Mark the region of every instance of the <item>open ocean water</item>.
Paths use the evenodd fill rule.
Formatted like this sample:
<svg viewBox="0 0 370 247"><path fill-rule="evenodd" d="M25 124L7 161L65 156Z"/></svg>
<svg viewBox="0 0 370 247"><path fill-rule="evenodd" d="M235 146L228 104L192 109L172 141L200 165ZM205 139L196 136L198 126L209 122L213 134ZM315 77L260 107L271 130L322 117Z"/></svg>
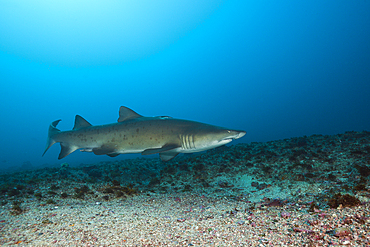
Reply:
<svg viewBox="0 0 370 247"><path fill-rule="evenodd" d="M0 137L0 230L0 243L5 245L50 246L93 244L108 245L102 240L67 242L49 236L46 229L54 220L45 214L32 223L43 235L29 234L36 229L12 225L20 221L27 225L28 215L56 209L55 215L64 219L58 209L72 212L83 205L122 206L126 201L163 199L171 207L177 203L186 208L173 222L189 222L192 217L191 198L195 198L200 215L196 219L217 219L218 213L204 215L208 208L202 200L238 205L224 210L225 204L216 207L222 217L237 217L236 231L240 233L253 225L251 214L277 207L282 220L290 220L293 214L290 210L302 210L308 215L320 219L322 213L347 208L359 210L352 214L341 211L344 216L324 230L312 223L309 229L291 223L290 232L297 235L283 235L288 239L304 235L299 244L310 246L334 243L362 246L369 244L370 152L370 1L243 1L239 0L171 1L164 0L94 1L12 1L0 0ZM53 145L42 157L48 137L48 128L52 122L61 119L57 127L60 131L117 123L120 106L125 106L146 117L160 116L166 122L167 116L245 131L245 135L225 145L201 152L180 154L169 161L162 161L151 145L147 145L150 155L114 153L109 145L93 152L101 155L77 150L92 151L85 145L59 160L60 144ZM215 246L211 242L183 237L185 242L173 239L176 233L161 242L150 234L141 237L153 241L152 245L187 246L194 245ZM225 239L219 244L248 243L218 236L214 227L209 227L215 239ZM192 134L184 137L182 145L190 148L198 140ZM126 242L120 237L117 245L150 246L149 242ZM262 244L277 244L264 235L254 234ZM153 219L155 213L134 212ZM165 143L164 148L170 150L174 143ZM81 115L85 120L75 121L75 115ZM170 219L164 208L162 218ZM183 135L176 128L175 135ZM198 131L194 126L189 133Z"/></svg>

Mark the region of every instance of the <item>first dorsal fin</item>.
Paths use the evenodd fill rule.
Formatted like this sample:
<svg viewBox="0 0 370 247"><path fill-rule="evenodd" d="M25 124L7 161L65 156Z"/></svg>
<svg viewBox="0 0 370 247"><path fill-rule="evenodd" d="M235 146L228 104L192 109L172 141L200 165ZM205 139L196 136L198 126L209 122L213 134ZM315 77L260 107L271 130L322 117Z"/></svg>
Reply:
<svg viewBox="0 0 370 247"><path fill-rule="evenodd" d="M119 111L119 115L118 122L121 122L132 119L143 117L132 110L126 107L122 106L121 106Z"/></svg>
<svg viewBox="0 0 370 247"><path fill-rule="evenodd" d="M81 128L93 126L91 124L82 117L78 115L76 115L75 120L75 124L73 128L73 130L79 129Z"/></svg>

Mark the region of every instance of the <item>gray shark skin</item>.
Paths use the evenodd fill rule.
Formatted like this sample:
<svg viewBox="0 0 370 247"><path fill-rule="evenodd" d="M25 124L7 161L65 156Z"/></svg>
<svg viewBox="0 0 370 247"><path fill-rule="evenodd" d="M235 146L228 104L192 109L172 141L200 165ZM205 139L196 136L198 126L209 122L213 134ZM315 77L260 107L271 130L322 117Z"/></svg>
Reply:
<svg viewBox="0 0 370 247"><path fill-rule="evenodd" d="M93 126L79 115L76 114L74 128L69 131L60 131L56 127L61 120L57 120L51 123L48 133L47 143L43 156L50 147L56 143L60 143L61 149L58 159L61 159L80 148L84 152L92 152L97 155L106 155L114 157L120 154L131 153L141 153L142 155L159 154L162 161L167 161L173 158L180 153L190 153L203 151L224 145L235 139L243 137L246 133L245 131L229 129L193 121L177 119L165 116L157 117L143 117L127 107L120 106L118 123L103 125Z"/></svg>

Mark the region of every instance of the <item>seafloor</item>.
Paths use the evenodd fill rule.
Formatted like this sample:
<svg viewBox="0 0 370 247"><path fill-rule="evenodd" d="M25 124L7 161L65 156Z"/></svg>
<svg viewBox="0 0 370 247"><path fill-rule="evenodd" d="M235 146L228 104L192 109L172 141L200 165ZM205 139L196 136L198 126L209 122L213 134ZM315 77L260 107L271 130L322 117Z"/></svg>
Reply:
<svg viewBox="0 0 370 247"><path fill-rule="evenodd" d="M252 143L218 148L204 153L180 156L164 164L159 158L122 160L72 167L65 163L58 167L4 174L0 175L0 244L24 246L309 246L343 245L354 246L370 246L370 184L370 132L364 131L327 136L315 135L261 143Z"/></svg>

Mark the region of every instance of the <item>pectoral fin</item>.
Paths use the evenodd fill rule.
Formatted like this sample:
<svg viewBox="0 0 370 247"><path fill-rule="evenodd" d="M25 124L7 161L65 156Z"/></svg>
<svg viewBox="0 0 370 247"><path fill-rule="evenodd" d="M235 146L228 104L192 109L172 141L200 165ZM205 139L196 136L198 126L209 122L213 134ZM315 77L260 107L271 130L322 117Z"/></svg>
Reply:
<svg viewBox="0 0 370 247"><path fill-rule="evenodd" d="M179 148L181 146L179 146L175 144L167 144L165 145L160 148L147 149L142 152L141 154L144 155L149 155L153 154L166 152L171 150Z"/></svg>
<svg viewBox="0 0 370 247"><path fill-rule="evenodd" d="M178 155L180 153L174 152L162 152L164 153L160 153L159 155L162 161L168 161L172 159Z"/></svg>

